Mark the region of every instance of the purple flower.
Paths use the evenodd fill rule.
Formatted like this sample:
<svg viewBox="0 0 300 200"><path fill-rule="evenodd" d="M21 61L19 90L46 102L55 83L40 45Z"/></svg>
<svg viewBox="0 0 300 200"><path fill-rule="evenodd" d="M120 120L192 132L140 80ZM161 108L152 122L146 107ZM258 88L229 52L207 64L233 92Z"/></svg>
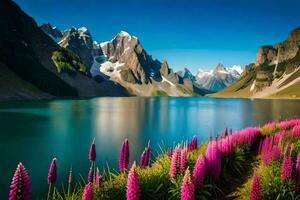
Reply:
<svg viewBox="0 0 300 200"><path fill-rule="evenodd" d="M94 185L97 187L101 187L100 186L102 183L103 178L98 168L97 167L96 173Z"/></svg>
<svg viewBox="0 0 300 200"><path fill-rule="evenodd" d="M168 148L167 154L170 159L172 158L172 148Z"/></svg>
<svg viewBox="0 0 300 200"><path fill-rule="evenodd" d="M206 166L205 157L201 155L200 155L197 160L195 164L192 177L193 183L196 189L197 188L203 186L203 184L206 174Z"/></svg>
<svg viewBox="0 0 300 200"><path fill-rule="evenodd" d="M141 155L139 165L141 168L145 167L146 157L146 151L145 149Z"/></svg>
<svg viewBox="0 0 300 200"><path fill-rule="evenodd" d="M191 146L193 151L194 150L197 149L198 145L197 141L197 137L195 135L192 140Z"/></svg>
<svg viewBox="0 0 300 200"><path fill-rule="evenodd" d="M96 159L96 149L95 142L94 140L90 147L89 154L89 160L91 161L95 161Z"/></svg>
<svg viewBox="0 0 300 200"><path fill-rule="evenodd" d="M82 199L83 200L92 200L93 198L93 192L92 183L88 183L85 187L83 192Z"/></svg>
<svg viewBox="0 0 300 200"><path fill-rule="evenodd" d="M148 166L150 161L151 147L150 142L149 140L148 145L146 151L145 166Z"/></svg>
<svg viewBox="0 0 300 200"><path fill-rule="evenodd" d="M92 165L89 170L88 177L88 183L93 183L94 174L93 167Z"/></svg>
<svg viewBox="0 0 300 200"><path fill-rule="evenodd" d="M11 200L21 200L19 199L26 200L30 200L32 191L30 179L28 175L26 170L22 164L23 163L19 163L13 177L10 188L9 197L8 199Z"/></svg>
<svg viewBox="0 0 300 200"><path fill-rule="evenodd" d="M50 168L49 166L48 177L48 184L51 184L55 182L57 178L57 169L56 158L54 158L51 163Z"/></svg>
<svg viewBox="0 0 300 200"><path fill-rule="evenodd" d="M187 151L185 148L181 150L181 154L180 159L181 157L180 164L180 171L182 174L185 170L186 162L186 155Z"/></svg>
<svg viewBox="0 0 300 200"><path fill-rule="evenodd" d="M190 173L189 169L187 169L185 173L185 176L184 176L181 188L181 200L193 200L195 199L194 190L194 186L191 180Z"/></svg>
<svg viewBox="0 0 300 200"><path fill-rule="evenodd" d="M261 200L262 198L261 188L260 181L260 177L255 173L251 184L250 193L250 200Z"/></svg>
<svg viewBox="0 0 300 200"><path fill-rule="evenodd" d="M228 135L228 129L227 127L224 133L224 137L227 137Z"/></svg>
<svg viewBox="0 0 300 200"><path fill-rule="evenodd" d="M140 189L139 180L138 176L136 172L136 166L135 161L130 170L128 176L126 192L126 200L139 200L140 198Z"/></svg>
<svg viewBox="0 0 300 200"><path fill-rule="evenodd" d="M176 177L177 171L177 166L179 165L180 155L180 147L176 147L174 150L174 152L172 156L170 167L170 176L172 179Z"/></svg>
<svg viewBox="0 0 300 200"><path fill-rule="evenodd" d="M122 145L120 152L119 164L119 168L120 172L124 172L126 168L127 169L128 169L129 161L129 146L128 139L125 139Z"/></svg>

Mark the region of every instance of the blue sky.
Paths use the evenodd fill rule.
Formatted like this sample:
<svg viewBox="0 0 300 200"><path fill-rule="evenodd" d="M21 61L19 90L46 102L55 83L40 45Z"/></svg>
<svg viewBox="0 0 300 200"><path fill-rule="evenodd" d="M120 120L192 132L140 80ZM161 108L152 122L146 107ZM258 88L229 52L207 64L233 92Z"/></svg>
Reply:
<svg viewBox="0 0 300 200"><path fill-rule="evenodd" d="M228 66L236 64L244 65L251 62L255 62L256 53L259 46L276 43L286 39L290 31L300 25L300 1L295 0L181 0L73 0L15 0L19 5L40 24L48 22L63 30L72 26L86 26L90 31L94 39L100 42L112 39L120 30L124 30L138 37L146 50L155 58L168 61L171 67L177 70L188 66L195 72L198 68L207 69L212 68L220 62Z"/></svg>

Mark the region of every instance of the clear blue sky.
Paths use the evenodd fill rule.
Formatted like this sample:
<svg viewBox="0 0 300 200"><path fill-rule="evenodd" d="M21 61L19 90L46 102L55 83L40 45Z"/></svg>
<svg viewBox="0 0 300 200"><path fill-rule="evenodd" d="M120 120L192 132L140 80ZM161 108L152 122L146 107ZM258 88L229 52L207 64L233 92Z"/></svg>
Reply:
<svg viewBox="0 0 300 200"><path fill-rule="evenodd" d="M258 47L262 45L273 44L283 40L287 37L290 31L300 25L300 0L294 0L172 0L15 0L19 5L40 24L48 22L63 30L72 26L86 26L90 31L94 39L99 42L109 40L120 30L124 30L138 37L146 50L155 58L167 60L173 69L177 70L188 66L195 72L199 68L207 69L213 67L220 62L228 66L236 64L244 65L254 61Z"/></svg>

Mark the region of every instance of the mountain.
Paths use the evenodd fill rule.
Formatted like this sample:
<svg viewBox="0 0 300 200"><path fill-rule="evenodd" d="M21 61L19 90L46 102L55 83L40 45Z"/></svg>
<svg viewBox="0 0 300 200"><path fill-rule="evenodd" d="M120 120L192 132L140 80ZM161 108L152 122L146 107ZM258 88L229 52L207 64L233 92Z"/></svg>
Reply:
<svg viewBox="0 0 300 200"><path fill-rule="evenodd" d="M256 63L253 63L246 66L244 71L242 74L240 79L229 87L212 96L229 97L236 97L259 98L300 98L300 52L299 48L300 42L300 28L297 28L291 32L288 38L284 41L274 45L262 46L258 51L256 59Z"/></svg>
<svg viewBox="0 0 300 200"><path fill-rule="evenodd" d="M203 95L206 91L193 87L193 83L190 85L185 84L182 78L170 68L166 61L161 62L152 58L145 50L142 46L138 38L124 31L119 32L112 40L100 43L94 41L90 33L84 26L80 28L73 28L61 32L63 36L58 43L61 46L71 51L82 59L93 77L97 79L104 80L108 79L112 81L120 84L133 94L137 95L148 96L160 94L175 96L185 96L198 94ZM54 27L51 28L42 30L52 38L54 38L51 31L55 28ZM48 24L40 26L41 28L46 26Z"/></svg>
<svg viewBox="0 0 300 200"><path fill-rule="evenodd" d="M207 71L199 70L197 74L196 75L196 81L199 86L199 87L204 88L212 92L216 92L222 90L227 87L234 83L234 82L240 78L242 71L241 67L234 65L236 66L226 68L223 64L218 64L214 70Z"/></svg>
<svg viewBox="0 0 300 200"><path fill-rule="evenodd" d="M100 46L106 59L105 63L102 63L100 68L101 72L105 74L115 81L127 88L134 93L140 95L149 95L154 94L158 91L162 91L169 95L176 96L184 96L197 94L204 95L206 91L194 87L189 85L184 84L183 78L177 73L176 73L171 69L166 61L161 62L158 60L154 60L145 50L142 46L138 38L124 31L120 31L111 41L100 43Z"/></svg>
<svg viewBox="0 0 300 200"><path fill-rule="evenodd" d="M119 96L128 95L128 92L122 87L111 81L106 81L98 82L92 78L88 69L77 55L70 51L61 47L53 41L56 29L52 29L54 34L51 38L43 32L38 26L35 21L20 9L13 0L2 0L0 3L0 24L1 28L0 37L0 56L1 76L0 99L32 99L62 97L72 97L111 96Z"/></svg>
<svg viewBox="0 0 300 200"><path fill-rule="evenodd" d="M43 24L40 28L52 38L55 42L59 42L62 39L63 35L61 31L55 27L54 27L49 23L45 23L47 24Z"/></svg>

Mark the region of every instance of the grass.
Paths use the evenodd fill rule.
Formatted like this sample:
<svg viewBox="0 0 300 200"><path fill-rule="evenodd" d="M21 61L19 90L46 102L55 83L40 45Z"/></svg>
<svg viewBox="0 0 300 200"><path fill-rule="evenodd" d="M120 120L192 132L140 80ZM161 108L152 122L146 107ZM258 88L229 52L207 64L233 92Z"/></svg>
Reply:
<svg viewBox="0 0 300 200"><path fill-rule="evenodd" d="M56 67L58 72L66 72L70 73L78 71L84 74L88 74L86 66L80 61L78 57L74 55L70 52L66 50L62 50L58 51L54 51L51 57Z"/></svg>
<svg viewBox="0 0 300 200"><path fill-rule="evenodd" d="M183 85L180 85L178 84L177 83L176 88L184 94L190 96L198 96L200 95L188 89Z"/></svg>
<svg viewBox="0 0 300 200"><path fill-rule="evenodd" d="M157 91L152 92L151 96L169 96L166 92L161 90L157 90Z"/></svg>
<svg viewBox="0 0 300 200"><path fill-rule="evenodd" d="M273 97L277 97L294 98L299 98L300 96L300 82L298 82L294 84L276 93L271 96Z"/></svg>

